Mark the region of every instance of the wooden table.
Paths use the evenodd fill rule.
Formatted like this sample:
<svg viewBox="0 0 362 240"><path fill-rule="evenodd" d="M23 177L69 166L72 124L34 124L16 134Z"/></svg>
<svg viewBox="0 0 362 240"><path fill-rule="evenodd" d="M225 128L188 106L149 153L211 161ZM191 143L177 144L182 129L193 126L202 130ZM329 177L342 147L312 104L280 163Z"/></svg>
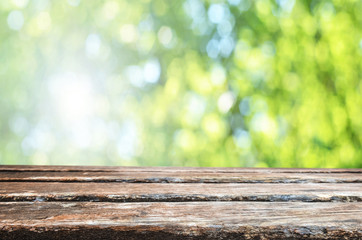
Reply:
<svg viewBox="0 0 362 240"><path fill-rule="evenodd" d="M362 239L362 169L268 169L232 168L116 167L26 166L0 166L0 239L164 239Z"/></svg>

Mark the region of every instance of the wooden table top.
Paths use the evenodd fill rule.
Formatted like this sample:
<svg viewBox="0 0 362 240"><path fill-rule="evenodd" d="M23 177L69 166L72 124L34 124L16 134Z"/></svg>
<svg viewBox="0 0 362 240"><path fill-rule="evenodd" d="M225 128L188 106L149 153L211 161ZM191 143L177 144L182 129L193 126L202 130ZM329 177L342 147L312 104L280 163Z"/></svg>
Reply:
<svg viewBox="0 0 362 240"><path fill-rule="evenodd" d="M362 169L280 169L258 168L191 168L169 167L97 167L75 166L0 166L0 239L362 239Z"/></svg>

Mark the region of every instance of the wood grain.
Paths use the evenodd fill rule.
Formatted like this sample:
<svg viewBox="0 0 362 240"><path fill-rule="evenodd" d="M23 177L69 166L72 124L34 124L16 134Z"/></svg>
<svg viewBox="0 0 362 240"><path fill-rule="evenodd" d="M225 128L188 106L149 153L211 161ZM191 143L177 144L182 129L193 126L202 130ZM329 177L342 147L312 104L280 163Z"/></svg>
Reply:
<svg viewBox="0 0 362 240"><path fill-rule="evenodd" d="M0 181L14 181L37 182L118 182L141 183L362 183L362 173L347 173L343 172L322 173L318 172L306 173L295 172L291 173L277 172L270 172L257 170L254 172L224 172L215 170L215 172L207 171L192 171L188 172L184 171L176 171L172 169L165 169L165 171L144 171L140 168L137 172L134 168L133 171L97 172L76 172L62 171L58 172L38 171L0 171Z"/></svg>
<svg viewBox="0 0 362 240"><path fill-rule="evenodd" d="M0 165L0 171L11 171L18 172L22 171L59 172L128 172L184 172L215 173L244 173L248 172L257 173L303 173L357 173L362 174L362 169L343 169L321 168L224 168L202 167L139 167L133 166L129 167L119 166L66 166L44 165Z"/></svg>
<svg viewBox="0 0 362 240"><path fill-rule="evenodd" d="M203 202L181 203L81 203L77 202L69 203L59 202L55 203L33 202L0 203L0 239L11 239L15 236L24 236L39 239L45 239L50 236L62 237L65 233L68 239L116 239L144 239L160 239L166 235L166 239L358 239L362 238L362 210L359 203L302 203L298 202L280 203L248 202Z"/></svg>
<svg viewBox="0 0 362 240"><path fill-rule="evenodd" d="M0 239L154 239L316 239L362 239L362 169L297 169L209 168L139 167L45 166L0 166Z"/></svg>
<svg viewBox="0 0 362 240"><path fill-rule="evenodd" d="M236 184L232 183L206 184L176 184L148 183L141 183L137 184L131 183L51 183L36 182L32 183L24 182L5 182L1 184L0 193L0 201L93 201L116 202L143 202L178 201L182 202L187 201L292 201L315 202L328 202L337 201L350 202L357 201L362 202L362 184L257 184Z"/></svg>

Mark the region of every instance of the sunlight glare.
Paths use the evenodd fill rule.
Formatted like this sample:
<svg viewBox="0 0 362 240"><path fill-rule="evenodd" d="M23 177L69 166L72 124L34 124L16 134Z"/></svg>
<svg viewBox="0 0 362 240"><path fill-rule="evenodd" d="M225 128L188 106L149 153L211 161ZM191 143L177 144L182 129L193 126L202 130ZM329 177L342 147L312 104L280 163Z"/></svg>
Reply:
<svg viewBox="0 0 362 240"><path fill-rule="evenodd" d="M49 90L55 102L61 118L66 121L74 122L81 121L92 114L94 105L93 93L93 89L89 78L86 76L73 73L67 73L62 75L57 75L51 78L49 85Z"/></svg>

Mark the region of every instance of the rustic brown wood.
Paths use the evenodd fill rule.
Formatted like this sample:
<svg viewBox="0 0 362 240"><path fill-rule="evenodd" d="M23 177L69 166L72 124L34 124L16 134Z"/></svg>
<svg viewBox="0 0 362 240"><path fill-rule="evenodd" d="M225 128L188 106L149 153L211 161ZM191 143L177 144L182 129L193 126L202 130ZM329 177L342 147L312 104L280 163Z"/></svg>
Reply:
<svg viewBox="0 0 362 240"><path fill-rule="evenodd" d="M15 172L13 171L0 171L0 181L53 182L112 182L149 183L160 183L164 182L171 183L354 183L362 183L362 174L350 173L298 173L300 172L292 173L279 173L262 171L250 172L201 172L192 171L188 172L182 171L170 171L166 170L161 172L153 171L148 172L142 171L138 172L134 171L126 172L127 171L111 172L66 172L28 171Z"/></svg>
<svg viewBox="0 0 362 240"><path fill-rule="evenodd" d="M362 169L299 169L203 168L137 167L43 166L0 166L0 239L194 239L362 239Z"/></svg>
<svg viewBox="0 0 362 240"><path fill-rule="evenodd" d="M188 172L186 173L192 172L207 173L211 172L228 173L234 172L239 173L244 173L248 172L255 173L261 173L265 172L272 173L357 173L362 174L362 169L343 169L321 168L232 168L192 167L146 167L124 166L126 167L114 166L110 167L106 166L71 166L28 165L0 165L0 171L13 171L17 172L24 171L30 172L28 171L67 172L125 172L129 173L130 172Z"/></svg>
<svg viewBox="0 0 362 240"><path fill-rule="evenodd" d="M11 235L33 237L39 239L47 239L47 237L66 233L66 239L75 239L79 237L87 239L104 234L102 239L160 239L164 237L168 239L302 239L357 239L361 237L362 211L359 203L308 203L292 202L288 203L236 202L153 203L81 203L77 202L69 203L15 202L17 203L0 203L0 239L9 239ZM77 233L81 231L82 237Z"/></svg>
<svg viewBox="0 0 362 240"><path fill-rule="evenodd" d="M157 183L142 183L138 184L128 183L56 183L52 182L48 183L40 182L5 182L1 184L0 193L0 201L98 201L121 202L133 202L186 201L293 201L316 202L324 202L339 201L350 202L357 201L362 202L362 184L264 184L237 184L233 183L207 184L177 184L177 185Z"/></svg>

